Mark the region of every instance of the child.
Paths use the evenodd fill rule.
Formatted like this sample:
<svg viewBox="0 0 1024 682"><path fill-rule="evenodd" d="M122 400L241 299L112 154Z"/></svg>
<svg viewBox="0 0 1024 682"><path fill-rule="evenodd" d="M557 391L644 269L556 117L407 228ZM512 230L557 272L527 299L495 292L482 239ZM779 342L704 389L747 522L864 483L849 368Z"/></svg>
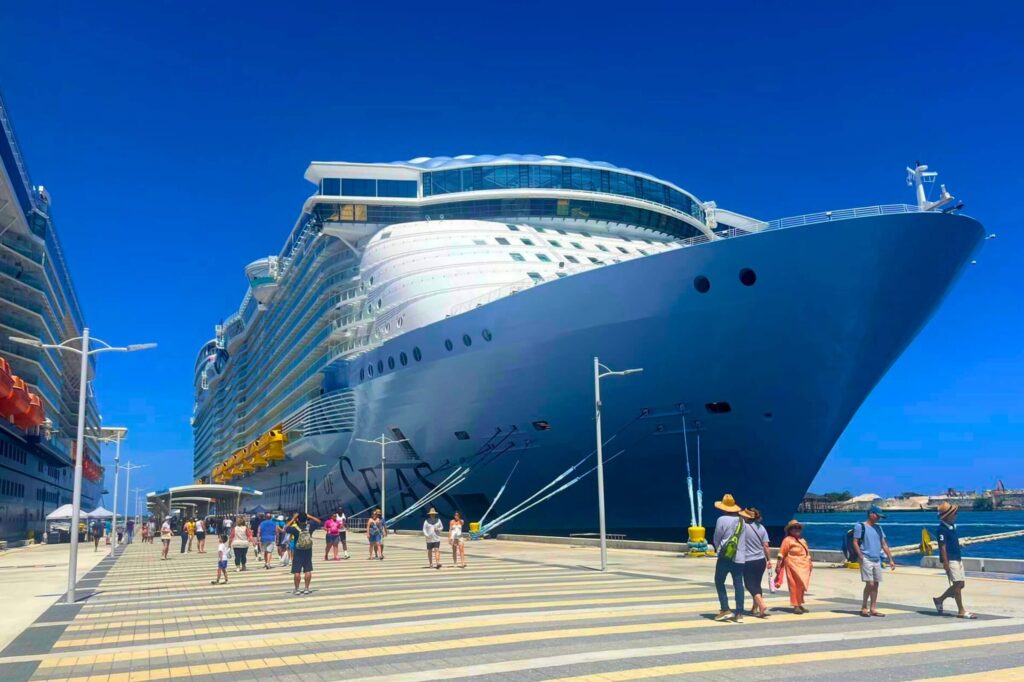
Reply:
<svg viewBox="0 0 1024 682"><path fill-rule="evenodd" d="M222 575L223 581L226 585L228 581L227 572L228 556L231 551L228 544L228 537L225 533L219 536L220 543L218 547L218 558L217 577L215 581L211 581L211 584L219 584Z"/></svg>

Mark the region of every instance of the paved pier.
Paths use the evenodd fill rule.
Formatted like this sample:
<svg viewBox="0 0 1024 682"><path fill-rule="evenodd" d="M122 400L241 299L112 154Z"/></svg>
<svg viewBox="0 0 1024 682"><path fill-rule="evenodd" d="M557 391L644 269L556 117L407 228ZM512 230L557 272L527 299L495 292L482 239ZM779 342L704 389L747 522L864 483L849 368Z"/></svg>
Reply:
<svg viewBox="0 0 1024 682"><path fill-rule="evenodd" d="M252 560L246 573L229 572L229 584L213 586L216 542L206 554L179 554L176 538L168 561L159 560L160 545L131 544L118 558L104 561L83 580L81 589L95 592L77 606L55 604L0 654L2 680L68 680L100 682L190 679L226 682L237 680L550 680L703 679L726 680L987 680L1024 680L1024 583L970 578L968 604L983 615L975 622L934 614L928 597L941 591L945 579L935 570L903 569L887 577L882 587L885 618L858 617L858 573L820 566L814 571L806 616L791 615L785 593L768 595L773 615L765 621L748 617L744 624L714 623L717 603L711 581L714 560L690 559L669 553L612 550L608 573L596 572L597 550L500 541L468 543L469 568L452 568L450 554L443 551L444 569L428 570L421 537L405 534L388 538L385 562L369 561L362 537L350 544L351 560L324 563L320 538L314 550L313 594L294 597L287 568L266 569Z"/></svg>

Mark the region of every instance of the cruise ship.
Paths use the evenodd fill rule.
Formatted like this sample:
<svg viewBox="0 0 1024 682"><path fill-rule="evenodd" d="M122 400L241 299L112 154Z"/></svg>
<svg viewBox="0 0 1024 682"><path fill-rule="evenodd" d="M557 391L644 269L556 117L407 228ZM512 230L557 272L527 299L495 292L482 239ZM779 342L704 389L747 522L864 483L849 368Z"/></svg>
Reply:
<svg viewBox="0 0 1024 682"><path fill-rule="evenodd" d="M0 538L12 544L42 538L46 515L72 500L74 445L77 424L80 368L78 356L14 343L9 337L28 337L51 345L82 335L83 317L54 225L49 194L44 187L32 184L4 102L0 98ZM91 510L99 505L104 475L97 443L87 440L83 462L82 509ZM90 391L86 406L86 427L97 430L99 421L95 398Z"/></svg>
<svg viewBox="0 0 1024 682"><path fill-rule="evenodd" d="M985 234L945 190L929 202L936 174L920 164L906 170L917 202L841 210L771 221L740 215L653 175L575 157L507 154L420 158L390 163L312 162L304 175L314 186L280 252L247 264L248 289L237 312L223 321L200 350L195 367L194 478L263 490L263 507L324 513L339 507L357 516L385 500L385 517L401 515L439 485L446 491L431 503L445 516L457 509L470 521L480 519L504 489L492 519L542 490L561 492L509 520L503 528L587 532L597 523L597 485L592 475L564 487L592 467L595 444L595 358L613 370L642 368L643 372L606 379L601 388L608 526L681 528L691 524L686 482L689 463L706 500L731 492L742 504L760 507L771 526L790 518L831 448L866 397L935 311Z"/></svg>

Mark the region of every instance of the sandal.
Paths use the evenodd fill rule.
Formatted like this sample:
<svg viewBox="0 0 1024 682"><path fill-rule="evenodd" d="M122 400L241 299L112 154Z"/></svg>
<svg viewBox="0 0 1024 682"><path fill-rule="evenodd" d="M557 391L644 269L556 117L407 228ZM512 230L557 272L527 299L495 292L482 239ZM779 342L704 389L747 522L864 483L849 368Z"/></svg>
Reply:
<svg viewBox="0 0 1024 682"><path fill-rule="evenodd" d="M886 614L875 611L870 613L870 616L877 617L885 617Z"/></svg>
<svg viewBox="0 0 1024 682"><path fill-rule="evenodd" d="M962 614L958 614L958 618L973 620L977 619L977 616L971 612L966 612Z"/></svg>
<svg viewBox="0 0 1024 682"><path fill-rule="evenodd" d="M871 614L866 610L868 609L863 609L859 612L861 617L865 617L867 618L871 616Z"/></svg>

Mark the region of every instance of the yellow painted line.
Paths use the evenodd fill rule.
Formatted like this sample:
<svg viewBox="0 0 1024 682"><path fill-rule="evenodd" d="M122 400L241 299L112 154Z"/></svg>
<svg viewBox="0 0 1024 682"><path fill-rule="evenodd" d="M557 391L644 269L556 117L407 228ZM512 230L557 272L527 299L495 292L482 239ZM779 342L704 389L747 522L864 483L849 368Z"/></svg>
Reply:
<svg viewBox="0 0 1024 682"><path fill-rule="evenodd" d="M907 654L918 654L986 646L1024 642L1024 633L986 637L861 648L857 649L833 650L747 658L734 658L641 668L587 675L549 679L548 682L611 682L723 671L733 671L739 669L855 659L866 659Z"/></svg>
<svg viewBox="0 0 1024 682"><path fill-rule="evenodd" d="M335 624L341 622L361 622L377 620L435 616L449 616L482 611L498 611L537 608L549 609L554 607L624 604L650 602L650 595L616 598L573 599L519 603L462 605L454 603L446 607L395 612L368 613L336 618L315 618L289 621L288 625L304 627ZM251 631L253 626L247 622L242 626L213 626L183 629L170 632L126 633L103 636L62 639L52 645L54 649L82 646L95 646L125 644L163 639L232 632Z"/></svg>
<svg viewBox="0 0 1024 682"><path fill-rule="evenodd" d="M584 586L599 587L609 585L622 585L622 591L630 591L626 585L647 584L659 584L664 589L670 589L674 584L647 578L619 578L546 582L541 578L526 582L499 581L469 584L461 582L445 587L430 587L430 594L457 592L464 594L486 593L502 589L527 589L540 588L557 589ZM104 612L82 613L75 618L75 623L105 619L122 622L128 617L137 615L156 616L163 614L180 614L184 611L182 603L174 606L142 609L108 609ZM424 594L423 581L403 583L416 586L408 589L383 589L373 594L367 594L364 586L348 586L353 592L331 592L318 595L318 599L328 595L333 599L344 600L347 604L352 600L372 600L405 594ZM238 605L239 613L250 614L260 611L260 604L277 604L281 602L279 594L269 593L275 601L249 603ZM204 602L197 604L195 608L205 607L210 599L223 600L223 595L211 586L211 591L203 596ZM706 590L705 586L676 583L680 587ZM291 583L274 583L282 590L291 588ZM234 612L224 611L218 605L218 613L222 613L221 618ZM304 612L319 609L303 609ZM327 608L333 609L336 605Z"/></svg>
<svg viewBox="0 0 1024 682"><path fill-rule="evenodd" d="M377 630L374 635L356 634L349 628L339 631L317 631L317 642L345 641L351 642L367 637L386 637L452 630L461 631L477 628L487 628L538 623L565 622L658 615L693 613L715 609L717 602L708 601L699 603L636 606L623 609L548 611L480 617L402 626L391 626ZM138 660L160 655L172 656L184 654L181 642L168 645L152 645L137 651L121 651L114 653L43 658L39 668L58 667L110 662L114 660ZM252 638L245 641L213 642L189 645L188 653L237 652L252 648L257 649L286 645L295 641L289 635L278 634L263 638Z"/></svg>
<svg viewBox="0 0 1024 682"><path fill-rule="evenodd" d="M394 644L378 647L356 647L343 650L323 652L315 655L317 663L328 663L407 654L439 653L470 648L518 644L559 639L608 636L654 632L667 632L700 628L733 627L730 623L719 623L706 619L691 619L684 621L677 621L577 628L571 629L536 631L439 640L412 644ZM227 662L228 672L247 671L255 662L256 670L266 671L278 667L294 666L310 662L311 654L297 655L280 655L269 658ZM168 668L131 671L131 682L148 682L186 676L194 673L195 666L182 665ZM828 612L800 615L777 616L771 621L790 620L822 620L834 618L850 618L849 614ZM69 678L68 682L98 682L95 676ZM770 622L753 618L752 623ZM265 647L269 644L264 641L260 646Z"/></svg>
<svg viewBox="0 0 1024 682"><path fill-rule="evenodd" d="M913 682L992 682L996 680L1003 681L1024 680L1024 666L1019 667L1004 668L978 672L937 677L921 678Z"/></svg>
<svg viewBox="0 0 1024 682"><path fill-rule="evenodd" d="M114 619L110 622L80 622L76 620L66 628L65 632L84 632L112 627L124 627L136 625L147 627L185 622L192 623L229 619L233 616L252 618L292 614L305 614L373 608L382 609L386 607L433 603L454 602L463 603L471 598L495 601L554 596L643 593L648 592L664 592L667 599L677 596L680 592L687 596L699 590L705 594L707 589L697 586L684 588L662 583L657 585L629 587L620 586L597 589L582 587L571 589L543 589L546 585L538 585L533 588L522 588L506 594L497 593L473 595L462 598L448 594L435 595L435 592L458 592L459 588L444 590L430 590L431 596L425 597L422 590L402 591L421 596L396 599L386 599L386 594L366 594L362 598L346 595L344 601L328 600L319 600L311 606L309 596L282 602L289 605L282 608L258 608L250 604L240 603L229 609L227 602L212 608L208 613L193 613L195 608L188 610L178 609L176 616L160 618L139 617L135 618L123 617L118 614L109 614Z"/></svg>

